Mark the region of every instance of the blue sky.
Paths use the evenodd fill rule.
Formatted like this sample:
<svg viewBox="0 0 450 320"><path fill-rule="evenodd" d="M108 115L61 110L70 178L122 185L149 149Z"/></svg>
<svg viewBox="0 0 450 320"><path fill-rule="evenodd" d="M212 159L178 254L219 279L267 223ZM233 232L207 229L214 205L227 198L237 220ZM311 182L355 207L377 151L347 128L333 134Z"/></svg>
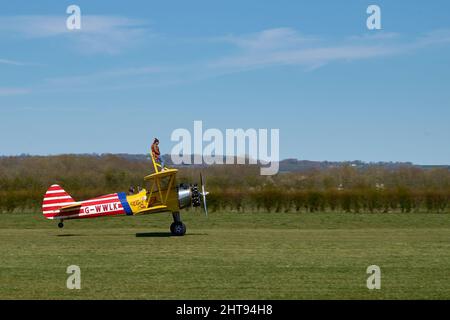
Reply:
<svg viewBox="0 0 450 320"><path fill-rule="evenodd" d="M410 161L421 164L450 164L450 2L436 0L431 3L424 1L166 1L90 1L17 1L0 3L0 154L121 153L145 153L154 136L160 137L163 152L169 152L175 143L170 141L171 132L179 127L193 130L193 120L202 120L204 128L273 128L280 129L280 157L316 160ZM66 29L66 8L73 3L81 7L82 29L75 32ZM382 30L368 30L366 9L371 3L381 6Z"/></svg>

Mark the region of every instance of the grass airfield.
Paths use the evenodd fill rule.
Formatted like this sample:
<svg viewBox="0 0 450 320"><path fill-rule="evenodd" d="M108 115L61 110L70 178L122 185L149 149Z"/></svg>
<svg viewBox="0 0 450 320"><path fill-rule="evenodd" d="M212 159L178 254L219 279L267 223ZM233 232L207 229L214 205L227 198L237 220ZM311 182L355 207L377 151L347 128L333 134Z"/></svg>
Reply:
<svg viewBox="0 0 450 320"><path fill-rule="evenodd" d="M187 226L187 234L183 237L171 237L168 229L172 220L170 215L163 214L134 217L119 217L65 221L64 229L58 229L55 221L45 220L40 213L26 213L0 214L0 299L450 299L450 214L414 214L260 213L215 213L206 218L199 211L181 214ZM66 267L77 264L81 269L81 290L66 289ZM367 290L367 266L375 264L381 267L381 290Z"/></svg>

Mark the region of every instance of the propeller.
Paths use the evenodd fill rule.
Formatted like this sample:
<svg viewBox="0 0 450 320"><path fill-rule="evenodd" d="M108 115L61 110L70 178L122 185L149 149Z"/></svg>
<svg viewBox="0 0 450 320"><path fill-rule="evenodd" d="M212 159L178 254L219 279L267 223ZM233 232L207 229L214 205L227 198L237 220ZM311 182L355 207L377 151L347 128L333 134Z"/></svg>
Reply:
<svg viewBox="0 0 450 320"><path fill-rule="evenodd" d="M200 174L200 179L202 192L201 193L203 201L204 210L206 217L208 216L208 212L207 207L206 196L210 193L205 190L205 185L203 177L201 173Z"/></svg>

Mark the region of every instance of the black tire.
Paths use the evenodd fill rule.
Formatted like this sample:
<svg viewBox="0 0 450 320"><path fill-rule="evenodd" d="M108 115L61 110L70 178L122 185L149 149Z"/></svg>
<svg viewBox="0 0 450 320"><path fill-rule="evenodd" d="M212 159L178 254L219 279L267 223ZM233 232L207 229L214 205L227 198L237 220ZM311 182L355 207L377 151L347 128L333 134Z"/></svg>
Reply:
<svg viewBox="0 0 450 320"><path fill-rule="evenodd" d="M180 222L175 222L170 225L170 230L172 234L172 235L177 236L184 236L186 232L186 226L184 223Z"/></svg>
<svg viewBox="0 0 450 320"><path fill-rule="evenodd" d="M63 228L64 226L65 225L61 222L59 222L58 225L59 228Z"/></svg>

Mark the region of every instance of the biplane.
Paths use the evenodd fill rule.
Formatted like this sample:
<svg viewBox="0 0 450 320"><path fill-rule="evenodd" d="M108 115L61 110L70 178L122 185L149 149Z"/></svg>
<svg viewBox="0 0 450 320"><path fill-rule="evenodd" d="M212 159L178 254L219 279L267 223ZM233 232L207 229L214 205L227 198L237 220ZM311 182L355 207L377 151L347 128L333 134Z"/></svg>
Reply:
<svg viewBox="0 0 450 320"><path fill-rule="evenodd" d="M197 184L176 184L176 177L178 170L173 168L163 167L155 161L153 155L151 155L154 172L143 178L145 183L150 188L139 190L134 193L128 194L124 192L120 192L106 195L83 201L76 201L60 186L55 184L50 187L45 194L42 206L43 215L48 219L57 220L59 228L64 228L64 220L124 215L131 216L164 212L172 213L173 218L173 222L170 227L171 233L176 236L183 236L186 232L186 226L181 220L180 210L191 206L198 207L202 205L206 216L208 215L206 200L206 194L204 181L202 175L200 174L201 191Z"/></svg>

